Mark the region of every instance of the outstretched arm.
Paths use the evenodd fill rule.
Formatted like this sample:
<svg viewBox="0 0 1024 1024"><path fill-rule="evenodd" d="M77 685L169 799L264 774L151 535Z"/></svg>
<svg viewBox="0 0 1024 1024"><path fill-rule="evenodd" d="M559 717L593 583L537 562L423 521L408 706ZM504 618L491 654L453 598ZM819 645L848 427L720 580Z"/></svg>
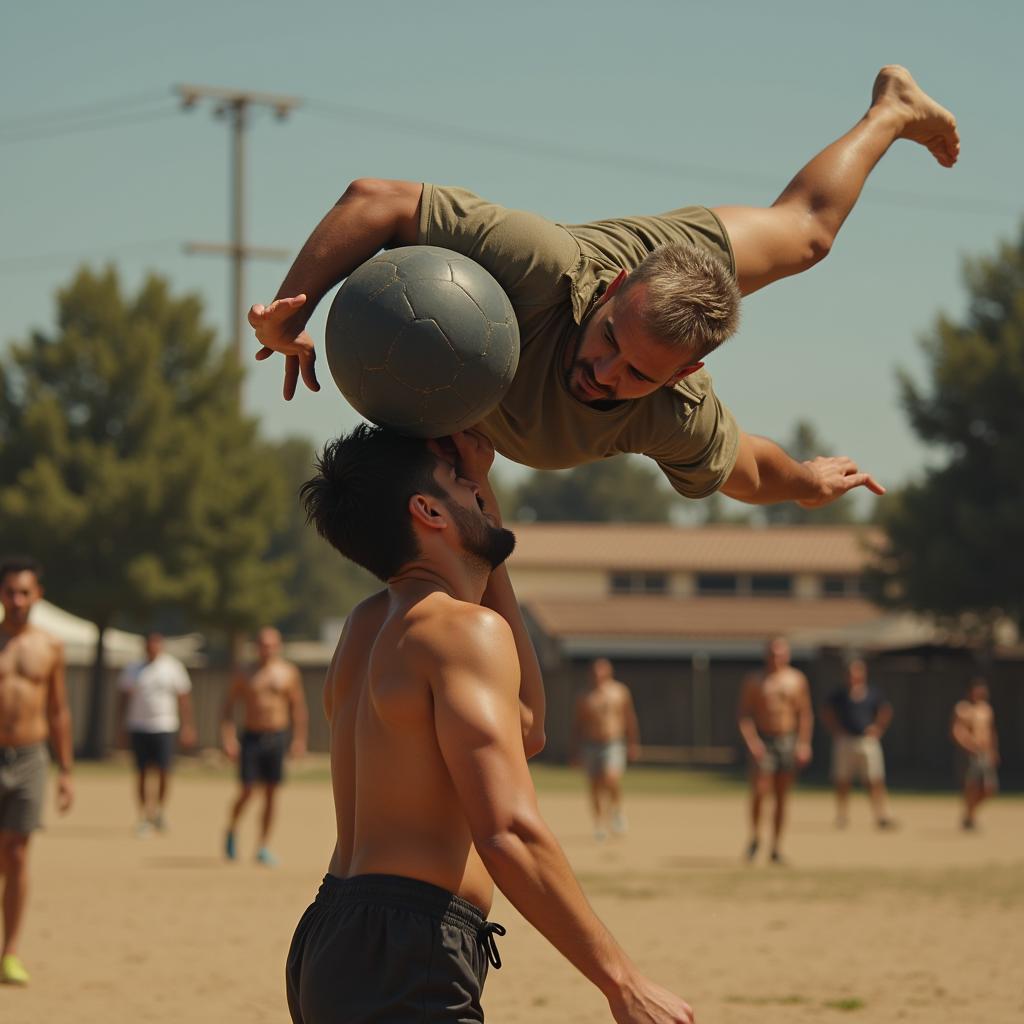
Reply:
<svg viewBox="0 0 1024 1024"><path fill-rule="evenodd" d="M750 504L770 504L790 500L808 508L816 508L829 504L856 487L864 486L879 496L886 491L872 476L859 470L857 464L847 457L820 457L804 462L795 461L780 447L769 439L741 432L737 459L732 472L721 489L722 494Z"/></svg>
<svg viewBox="0 0 1024 1024"><path fill-rule="evenodd" d="M870 172L895 140L904 138L924 144L943 167L952 167L959 155L959 138L954 117L922 91L904 67L887 66L876 77L869 110L852 129L813 158L803 167L769 208L729 206L714 208L729 236L733 248L740 291L746 295L784 277L809 269L828 253L842 225L855 204Z"/></svg>
<svg viewBox="0 0 1024 1024"><path fill-rule="evenodd" d="M518 680L515 670L515 644L510 629L489 613L452 623L425 659L433 693L435 724L439 745L468 822L475 845L491 877L512 903L576 968L606 995L615 1021L657 1024L692 1024L692 1011L683 1001L643 978L591 909L561 849L540 814L519 735Z"/></svg>
<svg viewBox="0 0 1024 1024"><path fill-rule="evenodd" d="M74 796L71 774L73 754L71 719L67 701L65 659L62 645L58 647L47 693L46 711L51 745L58 765L57 801L59 812L64 813L70 809Z"/></svg>
<svg viewBox="0 0 1024 1024"><path fill-rule="evenodd" d="M338 202L324 217L304 244L278 291L275 301L268 306L257 304L251 307L248 319L263 347L255 357L262 361L278 351L286 355L284 396L288 401L293 397L299 373L310 390L319 391L315 370L315 348L305 327L317 304L332 287L384 247L395 244L416 244L422 184L416 182L358 179L350 184Z"/></svg>

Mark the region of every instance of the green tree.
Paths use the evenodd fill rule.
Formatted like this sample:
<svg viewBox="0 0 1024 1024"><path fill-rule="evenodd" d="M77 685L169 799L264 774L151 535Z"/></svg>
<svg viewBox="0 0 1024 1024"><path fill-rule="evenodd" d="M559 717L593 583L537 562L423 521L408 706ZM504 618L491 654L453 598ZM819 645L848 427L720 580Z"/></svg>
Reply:
<svg viewBox="0 0 1024 1024"><path fill-rule="evenodd" d="M278 474L287 495L287 515L281 528L274 534L270 553L286 560L290 567L284 586L291 610L277 621L282 631L313 638L319 637L321 623L326 619L344 617L358 601L381 588L380 580L333 551L307 522L298 497L300 486L313 475L314 449L309 440L291 437L274 446Z"/></svg>
<svg viewBox="0 0 1024 1024"><path fill-rule="evenodd" d="M91 692L86 752L99 755L105 719L102 648L103 632L116 621L140 623L159 606L179 605L193 622L237 631L282 611L281 565L265 558L271 531L283 516L284 492L253 422L242 415L238 400L239 374L202 321L201 303L196 296L173 297L165 280L151 275L133 296L124 296L113 268L98 274L84 268L57 296L57 329L14 344L0 373L0 531L8 548L32 552L46 564L48 592L56 602L97 624L99 635Z"/></svg>
<svg viewBox="0 0 1024 1024"><path fill-rule="evenodd" d="M890 502L882 520L888 537L872 579L876 594L890 603L945 617L955 617L984 625L1003 614L1024 623L1024 431L1024 228L1015 243L1003 243L994 257L966 261L964 271L969 297L968 309L960 322L941 315L922 344L928 365L928 382L919 385L904 373L901 380L903 402L916 434L943 454L943 463L929 469Z"/></svg>
<svg viewBox="0 0 1024 1024"><path fill-rule="evenodd" d="M560 472L534 471L519 486L509 507L516 513L508 518L533 518L544 521L610 522L667 522L678 497L665 483L661 473L648 460L620 456L591 463Z"/></svg>

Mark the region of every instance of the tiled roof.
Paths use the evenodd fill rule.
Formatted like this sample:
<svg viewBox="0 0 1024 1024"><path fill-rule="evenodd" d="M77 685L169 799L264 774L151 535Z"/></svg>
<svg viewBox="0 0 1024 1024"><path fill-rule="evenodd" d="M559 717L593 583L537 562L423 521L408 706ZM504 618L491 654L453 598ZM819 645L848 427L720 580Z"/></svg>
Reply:
<svg viewBox="0 0 1024 1024"><path fill-rule="evenodd" d="M525 601L530 614L545 633L552 638L598 636L680 640L690 638L749 639L762 640L776 634L787 635L798 631L836 629L880 620L884 613L870 602L855 598L807 600L784 598L750 598L722 597L679 599L648 596L630 595L594 599L536 598Z"/></svg>
<svg viewBox="0 0 1024 1024"><path fill-rule="evenodd" d="M753 527L737 526L684 527L656 524L510 523L517 538L517 547L509 563L512 571L519 568L724 572L800 572L850 574L860 573L869 557L865 544L878 536L868 528L845 526Z"/></svg>

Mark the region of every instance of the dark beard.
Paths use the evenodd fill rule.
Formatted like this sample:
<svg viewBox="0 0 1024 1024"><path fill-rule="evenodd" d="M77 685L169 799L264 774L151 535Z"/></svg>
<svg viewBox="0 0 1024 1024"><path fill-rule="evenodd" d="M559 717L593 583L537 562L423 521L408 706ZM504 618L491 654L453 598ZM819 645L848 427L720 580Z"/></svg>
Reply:
<svg viewBox="0 0 1024 1024"><path fill-rule="evenodd" d="M489 572L501 565L511 554L514 549L516 541L515 535L509 530L489 525L482 517L478 518L465 508L453 503L448 508L458 528L463 547L470 559L483 565Z"/></svg>

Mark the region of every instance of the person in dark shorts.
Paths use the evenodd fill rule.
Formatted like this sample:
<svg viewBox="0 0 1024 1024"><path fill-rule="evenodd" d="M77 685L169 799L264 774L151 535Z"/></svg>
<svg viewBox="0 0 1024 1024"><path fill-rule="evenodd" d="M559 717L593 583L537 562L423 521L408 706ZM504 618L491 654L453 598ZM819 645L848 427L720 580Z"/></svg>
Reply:
<svg viewBox="0 0 1024 1024"><path fill-rule="evenodd" d="M264 800L257 862L273 867L278 862L268 845L275 815L277 790L283 780L286 753L299 758L306 752L308 716L301 676L297 667L281 656L282 639L274 627L263 627L257 637L258 663L251 672L235 675L222 711L221 738L223 748L229 757L238 762L241 788L230 809L224 849L228 860L237 859L237 829L240 818L257 785L263 788ZM236 703L243 704L244 718L240 738L236 738L233 716Z"/></svg>
<svg viewBox="0 0 1024 1024"><path fill-rule="evenodd" d="M66 695L64 651L60 641L30 623L30 611L42 595L41 566L31 558L9 558L0 563L0 601L5 615L0 623L0 878L3 882L2 899L3 934L0 952L0 983L25 986L31 979L17 952L28 896L28 853L31 834L40 828L49 760L47 742L51 743L59 768L57 779L57 804L61 814L69 810L73 801L71 724Z"/></svg>
<svg viewBox="0 0 1024 1024"><path fill-rule="evenodd" d="M322 887L295 930L286 965L287 1000L294 1024L397 1024L484 1021L481 996L489 965L500 966L495 939L505 930L486 919L496 883L515 907L606 995L615 1021L693 1023L688 1004L643 977L590 909L561 849L540 815L526 759L543 744L543 690L539 666L503 563L514 547L486 478L495 451L482 435L468 431L441 444L402 437L381 428L363 426L327 445L302 493L309 519L340 552L376 574L387 586L350 612L327 676L323 699L330 731L336 843Z"/></svg>
<svg viewBox="0 0 1024 1024"><path fill-rule="evenodd" d="M129 737L136 765L139 817L135 832L141 837L153 830L163 831L166 827L165 811L174 756L178 742L184 747L195 746L195 734L191 702L191 681L183 663L164 650L163 635L152 631L145 639L146 658L126 667L120 676L118 718L121 723L121 746L125 745L125 734ZM156 794L146 784L152 769L157 773Z"/></svg>

